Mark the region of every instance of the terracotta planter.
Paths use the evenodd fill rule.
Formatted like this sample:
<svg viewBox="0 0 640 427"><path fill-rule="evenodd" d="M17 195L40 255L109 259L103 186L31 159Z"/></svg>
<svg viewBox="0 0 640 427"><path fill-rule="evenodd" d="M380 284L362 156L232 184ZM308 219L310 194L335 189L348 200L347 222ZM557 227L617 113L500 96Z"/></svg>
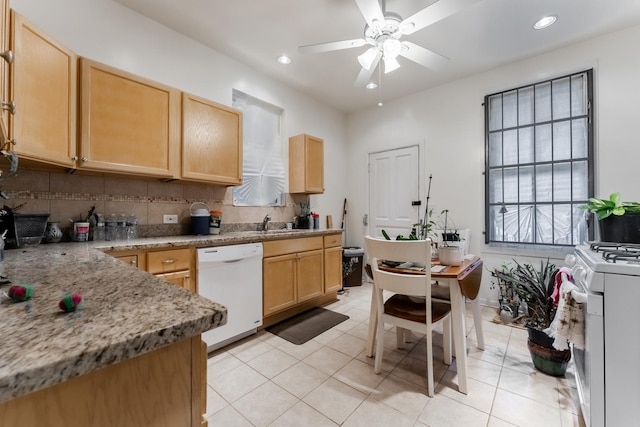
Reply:
<svg viewBox="0 0 640 427"><path fill-rule="evenodd" d="M530 353L535 367L540 371L551 376L564 376L569 362L571 358L571 350L558 350L552 347L553 339L540 330L531 328L527 328L529 333L529 338L527 344Z"/></svg>

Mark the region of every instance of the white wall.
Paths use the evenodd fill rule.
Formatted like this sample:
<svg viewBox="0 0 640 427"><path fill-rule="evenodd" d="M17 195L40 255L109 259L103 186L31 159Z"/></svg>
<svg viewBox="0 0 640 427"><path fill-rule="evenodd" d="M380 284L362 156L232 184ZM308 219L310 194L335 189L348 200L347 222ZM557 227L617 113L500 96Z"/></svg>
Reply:
<svg viewBox="0 0 640 427"><path fill-rule="evenodd" d="M347 160L345 153L345 117L341 113L291 89L215 51L110 0L15 0L10 3L13 8L55 39L79 55L89 58L226 105L231 105L232 88L235 88L284 109L283 148L285 168L288 164L288 137L301 133L307 133L323 138L325 143L325 174L325 195L311 196L311 207L323 215L330 214L335 218L340 218L346 190L343 183L346 179Z"/></svg>
<svg viewBox="0 0 640 427"><path fill-rule="evenodd" d="M362 217L368 210L367 181L367 153L387 148L398 147L415 140L425 140L426 147L424 176L433 175L430 205L437 211L448 208L458 228L470 227L472 236L469 250L485 259L485 269L496 267L516 256L515 252L490 250L485 247L483 235L484 225L484 114L482 103L485 95L545 79L594 67L596 154L596 196L607 197L611 192L620 191L625 200L640 201L640 188L636 177L640 156L640 145L637 131L640 109L637 97L640 92L640 55L636 54L640 40L640 26L636 26L499 68L394 101L386 101L383 108L375 107L349 115L347 124L348 156L354 166L349 175L349 215L350 244L362 246L366 229L362 224ZM489 289L490 276L485 272L481 298L486 301L497 301L497 293ZM556 259L561 266L564 253L543 254ZM426 180L421 190L426 193Z"/></svg>

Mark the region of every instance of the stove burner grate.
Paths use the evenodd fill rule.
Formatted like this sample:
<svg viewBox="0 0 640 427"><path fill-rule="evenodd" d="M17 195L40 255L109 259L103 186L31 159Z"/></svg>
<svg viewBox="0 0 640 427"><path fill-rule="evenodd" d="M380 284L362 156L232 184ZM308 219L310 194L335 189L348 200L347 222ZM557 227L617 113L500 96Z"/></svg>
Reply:
<svg viewBox="0 0 640 427"><path fill-rule="evenodd" d="M617 261L629 261L627 263L640 264L640 244L607 242L594 242L589 245L591 250L598 253L602 253L602 258L608 262L614 263Z"/></svg>

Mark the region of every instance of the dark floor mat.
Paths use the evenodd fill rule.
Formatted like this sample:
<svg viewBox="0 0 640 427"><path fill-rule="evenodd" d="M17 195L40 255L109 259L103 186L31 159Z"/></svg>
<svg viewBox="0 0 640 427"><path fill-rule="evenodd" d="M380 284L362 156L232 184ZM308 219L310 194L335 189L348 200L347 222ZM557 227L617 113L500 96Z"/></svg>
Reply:
<svg viewBox="0 0 640 427"><path fill-rule="evenodd" d="M317 307L297 315L293 317L266 328L266 330L294 344L300 345L312 339L318 335L346 320L350 318L346 315L334 312L323 308Z"/></svg>

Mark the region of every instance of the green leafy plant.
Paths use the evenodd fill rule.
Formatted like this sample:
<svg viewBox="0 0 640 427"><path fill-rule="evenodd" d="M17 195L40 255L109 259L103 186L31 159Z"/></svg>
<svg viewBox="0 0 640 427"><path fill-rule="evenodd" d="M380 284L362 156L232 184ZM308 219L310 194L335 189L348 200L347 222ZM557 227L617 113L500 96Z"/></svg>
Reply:
<svg viewBox="0 0 640 427"><path fill-rule="evenodd" d="M603 219L608 217L611 215L621 216L631 212L633 214L640 213L640 203L636 202L623 202L619 193L615 192L610 195L609 199L590 198L587 204L580 206L581 209L588 210L591 212L596 214L599 219Z"/></svg>
<svg viewBox="0 0 640 427"><path fill-rule="evenodd" d="M554 278L557 271L556 265L551 263L547 258L546 262L541 261L539 270L529 263L521 264L514 260L515 267L503 264L502 269L497 268L491 271L491 275L498 280L500 285L511 288L522 302L526 303L528 311L524 325L541 331L549 327L554 318L557 307L552 297L555 285Z"/></svg>

